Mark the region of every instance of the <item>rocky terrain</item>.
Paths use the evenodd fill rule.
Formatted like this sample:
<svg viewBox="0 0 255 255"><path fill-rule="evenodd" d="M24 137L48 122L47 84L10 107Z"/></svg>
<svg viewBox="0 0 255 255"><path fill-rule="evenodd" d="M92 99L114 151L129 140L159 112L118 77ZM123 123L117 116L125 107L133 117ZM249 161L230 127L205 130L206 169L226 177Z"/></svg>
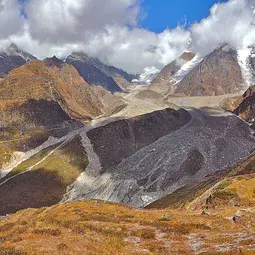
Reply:
<svg viewBox="0 0 255 255"><path fill-rule="evenodd" d="M232 112L248 122L252 123L254 122L255 114L255 90L254 92L255 86L250 86L252 87L248 88L242 96L231 97L226 99L221 102L222 107L227 110Z"/></svg>
<svg viewBox="0 0 255 255"><path fill-rule="evenodd" d="M75 52L66 58L66 63L70 64L74 66L85 81L92 85L101 86L110 91L111 92L119 92L128 88L131 84L132 80L135 76L128 74L122 70L112 66L105 65L97 59L89 57L89 56L82 52Z"/></svg>
<svg viewBox="0 0 255 255"><path fill-rule="evenodd" d="M142 132L130 123L137 120L139 124L139 118L131 119L131 122L121 121L114 122L102 127L91 130L87 134L93 146L93 162L69 189L66 200L83 199L92 198L127 204L137 207L142 207L155 200L178 189L191 181L200 180L208 175L232 166L242 158L249 154L255 144L248 125L234 116L208 110L192 110L180 114L173 112L174 123L178 123L179 119L189 119L191 114L191 120L186 124L176 129L168 130L168 135L162 133L162 137L155 141L149 139L145 130L147 126L143 124L145 115L140 117ZM164 130L164 123L157 125L157 116L155 112L155 119L149 117L150 133L155 128L157 135ZM115 133L117 129L119 136L112 137L111 133ZM145 147L140 146L145 142ZM143 142L143 135L146 139Z"/></svg>
<svg viewBox="0 0 255 255"><path fill-rule="evenodd" d="M147 209L160 209L169 208L195 210L207 210L214 209L218 210L229 205L238 207L243 206L249 207L253 205L255 197L253 194L254 189L255 155L254 151L242 160L237 163L234 168L228 168L215 174L206 176L202 181L197 182L187 185L164 197L146 206Z"/></svg>
<svg viewBox="0 0 255 255"><path fill-rule="evenodd" d="M98 60L81 53L73 53L64 62L55 57L39 61L12 45L8 51L15 51L26 62L1 74L0 87L0 216L0 254L80 254L85 251L89 254L139 254L251 254L255 251L254 240L254 156L255 142L253 125L254 119L254 86L247 89L243 69L240 65L237 52L225 44L203 58L192 53L186 53L163 69L153 81L151 86L131 84L136 77L117 68L105 65ZM253 59L252 53L249 57L249 65L252 71ZM242 90L248 90L242 95Z"/></svg>

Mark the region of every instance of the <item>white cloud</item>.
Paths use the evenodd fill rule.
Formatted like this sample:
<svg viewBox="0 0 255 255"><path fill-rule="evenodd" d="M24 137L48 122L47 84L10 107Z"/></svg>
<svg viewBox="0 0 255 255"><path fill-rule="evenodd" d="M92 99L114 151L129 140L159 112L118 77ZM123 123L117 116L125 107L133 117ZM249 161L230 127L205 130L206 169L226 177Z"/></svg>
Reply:
<svg viewBox="0 0 255 255"><path fill-rule="evenodd" d="M106 27L106 32L98 34L89 40L84 47L89 55L97 56L106 63L120 67L132 73L141 72L145 67L154 66L159 69L180 55L186 49L188 40L190 35L189 33L180 27L174 30L166 30L162 33L158 34L143 29L135 28L131 30L126 27L114 26Z"/></svg>
<svg viewBox="0 0 255 255"><path fill-rule="evenodd" d="M183 53L191 36L192 40L193 50L203 55L209 53L221 43L228 43L237 48L241 48L255 43L255 26L251 25L254 20L254 14L251 8L255 0L229 0L229 2L214 5L209 17L194 25L189 30L179 27L172 30L167 29L161 33L154 33L137 26L141 12L141 0L40 0L27 0L24 6L27 19L22 18L20 14L20 5L17 0L0 0L0 22L7 25L0 27L0 45L4 46L12 41L22 48L41 58L54 55L64 58L74 50L83 50L92 56L98 57L104 62L121 68L132 73L139 73L145 68L151 66L160 69Z"/></svg>
<svg viewBox="0 0 255 255"><path fill-rule="evenodd" d="M140 0L110 0L106 1L98 0L30 0L25 7L26 12L29 24L29 35L40 43L43 49L52 46L49 53L54 49L59 57L63 57L68 54L74 49L78 49L85 50L87 54L98 57L103 61L107 63L121 68L131 73L139 73L148 65L152 65L158 68L162 68L166 64L174 59L184 51L190 33L181 28L171 31L167 30L160 34L156 34L146 30L137 27L137 21L139 17L140 9ZM31 47L34 54L38 55L36 47ZM43 56L44 51L40 50L40 57Z"/></svg>
<svg viewBox="0 0 255 255"><path fill-rule="evenodd" d="M23 19L20 14L20 4L15 0L0 0L0 39L5 39L9 36L13 34L19 33L22 31L23 25Z"/></svg>
<svg viewBox="0 0 255 255"><path fill-rule="evenodd" d="M255 43L255 28L252 24L254 20L254 15L251 4L255 1L239 0L229 0L228 2L219 4L215 4L211 9L209 18L204 19L199 23L192 25L191 31L193 46L194 51L199 52L203 54L207 54L217 47L220 43L227 43L234 47L238 49L252 45Z"/></svg>
<svg viewBox="0 0 255 255"><path fill-rule="evenodd" d="M33 38L52 43L65 43L82 42L92 33L96 33L105 30L105 25L115 25L117 24L121 26L129 25L134 26L136 25L140 5L138 0L109 0L105 1L99 0L43 0L31 0L25 5L25 9L30 25L30 31Z"/></svg>

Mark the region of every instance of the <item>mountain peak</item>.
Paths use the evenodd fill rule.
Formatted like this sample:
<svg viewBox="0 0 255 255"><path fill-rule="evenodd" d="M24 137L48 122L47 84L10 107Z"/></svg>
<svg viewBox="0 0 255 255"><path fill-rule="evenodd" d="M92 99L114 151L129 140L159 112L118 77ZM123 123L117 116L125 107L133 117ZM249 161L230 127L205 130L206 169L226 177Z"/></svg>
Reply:
<svg viewBox="0 0 255 255"><path fill-rule="evenodd" d="M3 76L7 75L10 71L21 66L30 61L36 59L35 57L27 52L20 49L16 44L12 43L6 48L6 49L0 52L0 75Z"/></svg>
<svg viewBox="0 0 255 255"><path fill-rule="evenodd" d="M87 60L91 58L83 51L73 51L69 57L70 58L72 58L76 60L82 60L87 59Z"/></svg>
<svg viewBox="0 0 255 255"><path fill-rule="evenodd" d="M20 49L15 43L11 43L8 47L7 50L10 50L19 51Z"/></svg>
<svg viewBox="0 0 255 255"><path fill-rule="evenodd" d="M43 63L48 66L55 66L59 68L61 68L63 65L65 63L54 55L52 58L47 58L43 60Z"/></svg>
<svg viewBox="0 0 255 255"><path fill-rule="evenodd" d="M234 52L232 53L236 52L236 49L234 48L230 45L226 43L225 43L221 45L217 48L216 49L216 50L220 50L224 52L229 53Z"/></svg>

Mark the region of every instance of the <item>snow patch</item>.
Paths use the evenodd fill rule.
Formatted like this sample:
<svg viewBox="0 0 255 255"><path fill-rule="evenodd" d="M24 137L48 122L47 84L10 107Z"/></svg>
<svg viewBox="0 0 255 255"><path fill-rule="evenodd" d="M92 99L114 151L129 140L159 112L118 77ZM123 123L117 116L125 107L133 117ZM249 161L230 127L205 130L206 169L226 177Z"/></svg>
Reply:
<svg viewBox="0 0 255 255"><path fill-rule="evenodd" d="M145 68L141 74L140 73L139 79L133 79L132 82L135 83L144 84L148 84L148 86L157 75L160 71L160 70L153 66L152 66L150 67Z"/></svg>
<svg viewBox="0 0 255 255"><path fill-rule="evenodd" d="M245 80L248 87L251 85L252 81L252 76L251 69L249 65L249 58L251 55L252 48L244 48L239 50L238 51L238 62L241 68L242 73L244 80Z"/></svg>
<svg viewBox="0 0 255 255"><path fill-rule="evenodd" d="M153 198L147 195L143 195L145 196L141 196L142 201L146 203L148 203L152 201L153 199Z"/></svg>
<svg viewBox="0 0 255 255"><path fill-rule="evenodd" d="M191 61L189 61L181 67L181 68L175 75L172 80L173 81L176 83L180 82L190 71L200 63L203 59L198 53Z"/></svg>

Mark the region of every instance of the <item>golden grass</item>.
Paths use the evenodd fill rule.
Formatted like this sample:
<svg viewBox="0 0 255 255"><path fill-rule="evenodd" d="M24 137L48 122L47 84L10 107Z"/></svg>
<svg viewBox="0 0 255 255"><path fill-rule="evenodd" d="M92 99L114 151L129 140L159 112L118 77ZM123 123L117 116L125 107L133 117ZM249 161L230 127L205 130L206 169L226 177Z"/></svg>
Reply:
<svg viewBox="0 0 255 255"><path fill-rule="evenodd" d="M27 160L23 162L11 171L6 177L7 179L18 174L25 172L31 167L32 167L31 171L35 171L43 169L46 173L48 172L52 172L60 177L64 185L68 185L72 183L84 170L88 164L88 160L86 156L79 137L77 137L72 140L66 144L60 145L62 144L57 144L47 148L36 154ZM51 155L50 153L55 149L56 149ZM42 162L39 161L45 158ZM58 149L55 148L59 147Z"/></svg>
<svg viewBox="0 0 255 255"><path fill-rule="evenodd" d="M33 139L35 145L36 144L40 141L46 141L49 135L43 128L39 128L27 130L26 132L21 132L19 128L12 125L12 126L6 128L4 132L1 132L0 139L0 168L6 163L8 163L14 151L25 151L30 149L31 144L29 145Z"/></svg>
<svg viewBox="0 0 255 255"><path fill-rule="evenodd" d="M235 215L237 209L230 208L226 208L222 211L212 211L210 216L202 216L201 213L176 210L138 210L117 204L108 203L100 201L81 201L72 203L56 205L49 208L23 210L13 215L9 216L7 221L0 221L0 250L5 250L9 252L8 254L26 254L30 255L37 254L101 254L105 255L120 254L183 254L191 254L198 251L192 247L191 242L196 242L197 239L201 239L201 249L206 250L208 254L228 254L216 251L215 247L227 242L230 247L239 247L247 251L247 254L252 251L250 247L253 238L251 234L255 223L254 218L254 212L247 212L242 218L241 222L235 223L225 217ZM238 244L238 234L247 235L247 239L240 239Z"/></svg>

